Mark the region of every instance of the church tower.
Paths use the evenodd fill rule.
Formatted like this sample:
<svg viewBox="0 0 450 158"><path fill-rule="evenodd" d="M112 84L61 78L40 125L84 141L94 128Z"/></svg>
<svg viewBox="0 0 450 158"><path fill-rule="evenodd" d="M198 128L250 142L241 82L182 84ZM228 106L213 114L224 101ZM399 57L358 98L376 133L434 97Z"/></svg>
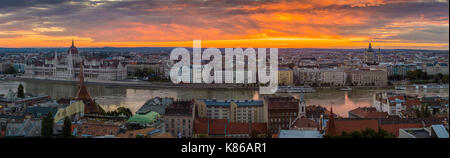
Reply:
<svg viewBox="0 0 450 158"><path fill-rule="evenodd" d="M328 118L327 127L326 134L332 136L337 136L336 129L335 130L334 116L333 112L332 105L331 106L330 113Z"/></svg>
<svg viewBox="0 0 450 158"><path fill-rule="evenodd" d="M304 95L303 92L300 96L300 98L298 110L298 116L299 118L304 117L306 117L306 103L304 99Z"/></svg>
<svg viewBox="0 0 450 158"><path fill-rule="evenodd" d="M376 65L378 61L377 59L378 59L377 55L373 48L372 47L371 43L369 43L369 47L368 48L365 52L364 57L364 63L366 63L368 65Z"/></svg>
<svg viewBox="0 0 450 158"><path fill-rule="evenodd" d="M81 100L84 102L85 106L85 112L86 114L95 113L100 113L100 108L96 102L92 99L85 85L84 80L84 62L83 60L80 64L80 71L78 76L79 80L78 85L78 89L76 99Z"/></svg>

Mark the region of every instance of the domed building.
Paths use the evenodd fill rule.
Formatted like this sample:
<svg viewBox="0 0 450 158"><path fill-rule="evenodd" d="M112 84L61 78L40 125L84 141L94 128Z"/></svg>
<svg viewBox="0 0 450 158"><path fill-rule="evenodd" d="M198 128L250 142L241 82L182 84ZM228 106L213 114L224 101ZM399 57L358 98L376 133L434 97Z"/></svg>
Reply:
<svg viewBox="0 0 450 158"><path fill-rule="evenodd" d="M80 65L83 64L84 66L84 76L88 81L91 80L105 81L124 80L127 76L127 72L126 65L124 65L118 60L109 60L107 61L103 59L81 56L79 51L76 47L74 42L72 39L72 45L67 49L67 54L59 55L55 52L53 58L49 58L45 59L45 63L39 62L30 63L26 63L25 70L25 76L33 78L56 79L71 80L75 80L80 73Z"/></svg>
<svg viewBox="0 0 450 158"><path fill-rule="evenodd" d="M377 52L373 50L371 43L369 43L369 47L370 48L366 49L364 57L364 63L368 65L378 65L378 56Z"/></svg>

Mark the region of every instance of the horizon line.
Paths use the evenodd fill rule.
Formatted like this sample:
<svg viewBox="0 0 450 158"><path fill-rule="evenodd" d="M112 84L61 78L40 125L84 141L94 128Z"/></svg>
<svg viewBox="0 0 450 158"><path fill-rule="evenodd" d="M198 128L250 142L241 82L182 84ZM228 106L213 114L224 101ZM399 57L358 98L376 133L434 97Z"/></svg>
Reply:
<svg viewBox="0 0 450 158"><path fill-rule="evenodd" d="M122 47L108 46L105 46L101 47L76 47L79 49L102 48L194 48L192 47L179 47L173 46L175 47L159 46L155 46L135 47ZM295 47L290 48L277 48L280 49L327 49L346 50L347 50L368 49L363 47L359 48L329 48L311 47ZM424 50L443 51L449 51L449 49L430 49L410 48L376 48L375 50L381 49L388 50ZM68 47L0 47L0 49L49 49L54 48L58 49L65 48L70 48ZM220 49L229 48L231 47L202 47L202 49L211 48L216 48ZM241 47L234 47L236 48L240 48L244 49L251 48L263 48L261 47L249 47L245 48ZM275 48L273 47L265 47L268 48Z"/></svg>

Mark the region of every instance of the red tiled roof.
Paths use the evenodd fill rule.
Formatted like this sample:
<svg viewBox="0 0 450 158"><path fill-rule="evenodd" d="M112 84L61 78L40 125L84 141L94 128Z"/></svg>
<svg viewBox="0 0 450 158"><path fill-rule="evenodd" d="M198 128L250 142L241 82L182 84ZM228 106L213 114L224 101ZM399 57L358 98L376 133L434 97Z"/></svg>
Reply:
<svg viewBox="0 0 450 158"><path fill-rule="evenodd" d="M409 107L410 106L422 105L421 104L421 102L417 99L413 99L415 100L406 100L405 105Z"/></svg>
<svg viewBox="0 0 450 158"><path fill-rule="evenodd" d="M252 130L253 132L262 133L266 133L267 131L267 124L265 123L254 123L248 124L250 123L227 122L229 121L225 119L214 119L200 118L196 118L194 122L194 133L197 134L223 135L230 134L251 134ZM209 131L208 129L209 126Z"/></svg>
<svg viewBox="0 0 450 158"><path fill-rule="evenodd" d="M357 131L361 131L367 129L365 128L370 128L376 131L377 131L379 127L384 130L385 130L390 133L393 133L397 138L399 134L399 129L406 128L422 128L424 127L422 123L421 119L392 119L386 118L388 119L340 119L334 120L335 128L335 132L337 135L341 135L344 131L348 133L350 132ZM428 119L422 121L429 122L439 122L438 118L434 119Z"/></svg>
<svg viewBox="0 0 450 158"><path fill-rule="evenodd" d="M242 123L232 122L234 123L229 123L227 124L227 128L226 133L229 134L249 134L249 132L250 128L248 123Z"/></svg>
<svg viewBox="0 0 450 158"><path fill-rule="evenodd" d="M385 118L389 115L388 114L387 112L378 112L377 113L376 108L370 107L362 107L364 108L359 107L355 109L354 109L348 112L360 117L361 118Z"/></svg>
<svg viewBox="0 0 450 158"><path fill-rule="evenodd" d="M252 122L251 127L252 132L262 133L266 133L267 131L267 123L253 123Z"/></svg>
<svg viewBox="0 0 450 158"><path fill-rule="evenodd" d="M120 127L116 125L105 124L99 123L87 123L80 125L76 126L78 130L78 133L90 135L95 136L113 135L117 135Z"/></svg>
<svg viewBox="0 0 450 158"><path fill-rule="evenodd" d="M225 125L226 125L228 121L225 119L209 119L209 134L214 135L224 135L225 133Z"/></svg>
<svg viewBox="0 0 450 158"><path fill-rule="evenodd" d="M268 103L268 108L269 110L274 109L298 109L299 101L299 100L292 97L267 97L266 99Z"/></svg>
<svg viewBox="0 0 450 158"><path fill-rule="evenodd" d="M380 127L384 130L388 131L389 133L393 133L397 138L399 134L399 129L404 128L423 128L423 125L420 123L412 123L410 124L381 124Z"/></svg>
<svg viewBox="0 0 450 158"><path fill-rule="evenodd" d="M372 119L370 120L334 120L335 124L335 130L337 135L341 135L344 131L348 133L350 132L357 131L361 131L367 129L365 128L370 128L376 130L378 129L378 120Z"/></svg>
<svg viewBox="0 0 450 158"><path fill-rule="evenodd" d="M6 135L6 131L2 130L0 130L0 137L4 137Z"/></svg>
<svg viewBox="0 0 450 158"><path fill-rule="evenodd" d="M268 107L269 110L278 109L298 109L298 104L300 103L290 102L275 101L273 102L269 102Z"/></svg>
<svg viewBox="0 0 450 158"><path fill-rule="evenodd" d="M392 96L387 99L391 101L392 101L396 99L403 100L404 100L406 99L402 96Z"/></svg>
<svg viewBox="0 0 450 158"><path fill-rule="evenodd" d="M318 128L319 124L313 120L310 119L305 117L301 117L301 118L296 120L293 124L293 127L296 128Z"/></svg>
<svg viewBox="0 0 450 158"><path fill-rule="evenodd" d="M374 113L369 113L364 117L367 118L386 118L388 117L388 113L386 112L372 112Z"/></svg>
<svg viewBox="0 0 450 158"><path fill-rule="evenodd" d="M194 133L199 134L208 134L208 119L204 118L196 118L194 121Z"/></svg>

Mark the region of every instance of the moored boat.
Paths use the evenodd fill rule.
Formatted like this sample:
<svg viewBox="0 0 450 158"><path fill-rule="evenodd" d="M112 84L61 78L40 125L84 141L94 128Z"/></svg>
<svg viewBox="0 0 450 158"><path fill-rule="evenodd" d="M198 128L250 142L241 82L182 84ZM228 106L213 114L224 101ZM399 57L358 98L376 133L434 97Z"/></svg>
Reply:
<svg viewBox="0 0 450 158"><path fill-rule="evenodd" d="M351 91L353 89L349 87L345 87L347 88L342 88L339 90L344 91Z"/></svg>

